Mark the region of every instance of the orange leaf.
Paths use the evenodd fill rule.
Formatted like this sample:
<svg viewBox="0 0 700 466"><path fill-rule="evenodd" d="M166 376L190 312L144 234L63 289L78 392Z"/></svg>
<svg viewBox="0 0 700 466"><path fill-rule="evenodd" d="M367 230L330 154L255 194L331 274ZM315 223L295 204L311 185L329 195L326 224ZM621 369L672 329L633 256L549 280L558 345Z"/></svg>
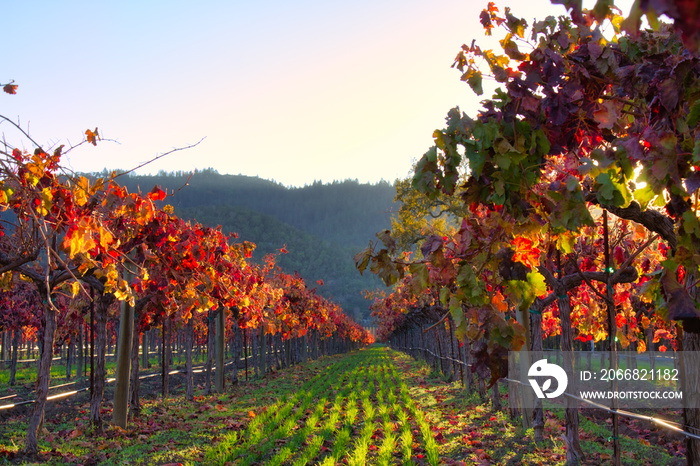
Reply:
<svg viewBox="0 0 700 466"><path fill-rule="evenodd" d="M256 415L252 410L248 412L248 416L251 418L257 417L256 416Z"/></svg>
<svg viewBox="0 0 700 466"><path fill-rule="evenodd" d="M491 301L492 303L496 308L499 312L506 312L508 309L508 305L505 301L503 296L499 291L492 297Z"/></svg>
<svg viewBox="0 0 700 466"><path fill-rule="evenodd" d="M96 146L97 144L97 140L101 139L100 138L98 132L98 128L96 127L94 131L89 130L88 128L85 132L86 138L88 142Z"/></svg>
<svg viewBox="0 0 700 466"><path fill-rule="evenodd" d="M12 84L11 83L3 86L3 91L9 94L16 94L16 91L18 87L18 85Z"/></svg>
<svg viewBox="0 0 700 466"><path fill-rule="evenodd" d="M640 339L637 343L638 343L637 350L638 353L641 353L646 351L646 343L644 342L645 341Z"/></svg>

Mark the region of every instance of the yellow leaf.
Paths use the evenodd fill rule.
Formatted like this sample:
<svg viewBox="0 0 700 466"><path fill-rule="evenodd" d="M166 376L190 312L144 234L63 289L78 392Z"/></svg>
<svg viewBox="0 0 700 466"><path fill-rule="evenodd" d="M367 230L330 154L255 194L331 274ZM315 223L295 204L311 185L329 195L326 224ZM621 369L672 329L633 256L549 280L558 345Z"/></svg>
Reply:
<svg viewBox="0 0 700 466"><path fill-rule="evenodd" d="M594 341L597 342L602 341L607 338L607 333L604 328L600 327L599 327L594 334Z"/></svg>
<svg viewBox="0 0 700 466"><path fill-rule="evenodd" d="M13 274L11 271L7 271L0 275L0 289L4 290L8 290L12 289L12 280Z"/></svg>
<svg viewBox="0 0 700 466"><path fill-rule="evenodd" d="M71 287L72 297L76 297L80 291L80 286L79 282L75 281L71 284Z"/></svg>
<svg viewBox="0 0 700 466"><path fill-rule="evenodd" d="M46 216L51 208L53 204L52 202L53 198L53 194L49 188L44 188L41 195L42 199L41 211L42 215Z"/></svg>
<svg viewBox="0 0 700 466"><path fill-rule="evenodd" d="M618 329L616 335L623 349L626 349L630 344L630 343L627 337L622 330L623 329Z"/></svg>
<svg viewBox="0 0 700 466"><path fill-rule="evenodd" d="M86 204L88 200L87 196L90 188L88 179L84 177L80 177L80 178L74 190L74 198L77 205L82 207Z"/></svg>
<svg viewBox="0 0 700 466"><path fill-rule="evenodd" d="M90 251L95 248L96 244L93 240L89 232L85 232L83 238L81 250L80 252L85 253L89 252Z"/></svg>
<svg viewBox="0 0 700 466"><path fill-rule="evenodd" d="M111 245L114 240L114 238L112 234L107 229L101 228L100 229L100 244L102 248L106 249Z"/></svg>
<svg viewBox="0 0 700 466"><path fill-rule="evenodd" d="M116 269L113 265L109 265L108 269L104 275L108 278L106 284L108 284L111 286L116 286L118 277L118 273Z"/></svg>

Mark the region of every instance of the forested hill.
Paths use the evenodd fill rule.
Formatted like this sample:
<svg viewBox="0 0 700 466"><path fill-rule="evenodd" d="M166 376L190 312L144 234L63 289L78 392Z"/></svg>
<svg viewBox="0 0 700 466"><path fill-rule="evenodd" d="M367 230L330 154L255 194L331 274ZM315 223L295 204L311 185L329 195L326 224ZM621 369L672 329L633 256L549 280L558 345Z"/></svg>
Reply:
<svg viewBox="0 0 700 466"><path fill-rule="evenodd" d="M393 201L395 190L390 183L364 184L349 180L327 184L317 183L300 188L287 188L275 182L242 175L221 175L211 169L192 173L164 173L154 176L129 176L118 179L133 192L137 187L146 192L156 185L174 194L165 201L175 207L175 212L183 218L196 220L210 226L221 225L225 232L236 232L242 240L253 241L258 245L253 259L259 259L268 253L277 251L285 244L289 253L278 258L279 265L288 273L299 272L311 285L318 279L324 279L324 286L318 288L319 293L341 304L348 314L359 319L366 318L368 303L361 295L363 289L374 289L384 287L372 273L361 276L354 267L353 256L375 238L376 232L390 227L390 217L397 208Z"/></svg>

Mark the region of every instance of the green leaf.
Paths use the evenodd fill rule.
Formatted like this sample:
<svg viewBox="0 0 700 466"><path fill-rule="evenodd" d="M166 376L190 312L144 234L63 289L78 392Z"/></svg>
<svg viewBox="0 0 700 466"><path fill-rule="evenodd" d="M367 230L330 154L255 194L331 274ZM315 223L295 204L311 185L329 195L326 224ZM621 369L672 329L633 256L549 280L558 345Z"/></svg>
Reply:
<svg viewBox="0 0 700 466"><path fill-rule="evenodd" d="M568 191L571 192L579 191L580 189L579 179L573 176L569 176L566 181L566 186Z"/></svg>
<svg viewBox="0 0 700 466"><path fill-rule="evenodd" d="M442 287L439 293L439 299L443 306L447 306L447 300L450 295L450 290L448 286L443 286L445 287Z"/></svg>
<svg viewBox="0 0 700 466"><path fill-rule="evenodd" d="M684 231L688 234L693 234L700 239L700 223L697 217L693 211L689 210L683 213L682 220L683 218L682 224Z"/></svg>
<svg viewBox="0 0 700 466"><path fill-rule="evenodd" d="M574 248L575 238L570 234L566 232L557 237L557 248L567 255L573 252Z"/></svg>
<svg viewBox="0 0 700 466"><path fill-rule="evenodd" d="M657 15L653 8L648 8L646 12L646 17L648 22L652 29L657 30L659 29L660 25L660 23Z"/></svg>
<svg viewBox="0 0 700 466"><path fill-rule="evenodd" d="M483 94L482 79L482 74L480 71L470 68L462 75L461 80L466 82L478 96Z"/></svg>
<svg viewBox="0 0 700 466"><path fill-rule="evenodd" d="M634 198L641 206L642 210L646 209L649 203L656 195L655 191L648 185L644 187L636 189L634 192Z"/></svg>
<svg viewBox="0 0 700 466"><path fill-rule="evenodd" d="M692 128L695 127L700 119L700 100L696 100L692 106L687 118L687 122L688 126Z"/></svg>
<svg viewBox="0 0 700 466"><path fill-rule="evenodd" d="M611 169L603 173L601 173L595 178L596 184L596 196L601 204L610 204L624 207L628 206L631 201L631 194L626 185L613 178L616 174L614 169Z"/></svg>
<svg viewBox="0 0 700 466"><path fill-rule="evenodd" d="M409 265L409 270L411 273L414 286L419 290L417 291L423 290L428 287L429 281L429 271L427 265L423 263L414 263Z"/></svg>
<svg viewBox="0 0 700 466"><path fill-rule="evenodd" d="M613 0L598 0L595 5L592 11L594 17L600 24L610 13L610 8L613 4Z"/></svg>
<svg viewBox="0 0 700 466"><path fill-rule="evenodd" d="M495 151L499 154L505 154L512 151L515 151L514 147L511 144L505 137L499 136L494 140L493 145Z"/></svg>
<svg viewBox="0 0 700 466"><path fill-rule="evenodd" d="M527 274L527 279L528 283L532 286L532 290L536 297L545 294L547 291L547 287L545 279L543 275L536 271L534 271Z"/></svg>
<svg viewBox="0 0 700 466"><path fill-rule="evenodd" d="M533 155L545 155L549 154L551 144L545 132L541 128L533 133L533 139L532 137L533 145L531 146L530 153Z"/></svg>
<svg viewBox="0 0 700 466"><path fill-rule="evenodd" d="M354 259L356 267L360 272L362 274L369 264L372 252L373 246L371 241L369 247L354 256Z"/></svg>
<svg viewBox="0 0 700 466"><path fill-rule="evenodd" d="M511 280L506 282L505 286L507 293L511 295L514 301L519 303L517 309L524 310L529 309L537 296L541 296L547 292L547 286L544 278L538 271L533 271L528 273L525 280Z"/></svg>
<svg viewBox="0 0 700 466"><path fill-rule="evenodd" d="M511 158L510 155L510 151L509 153L503 154L498 154L493 158L497 165L501 168L507 171L510 167Z"/></svg>
<svg viewBox="0 0 700 466"><path fill-rule="evenodd" d="M464 323L464 314L461 303L459 300L453 297L450 302L450 307L449 307L453 320L455 327L461 327ZM453 300L455 301L453 304Z"/></svg>

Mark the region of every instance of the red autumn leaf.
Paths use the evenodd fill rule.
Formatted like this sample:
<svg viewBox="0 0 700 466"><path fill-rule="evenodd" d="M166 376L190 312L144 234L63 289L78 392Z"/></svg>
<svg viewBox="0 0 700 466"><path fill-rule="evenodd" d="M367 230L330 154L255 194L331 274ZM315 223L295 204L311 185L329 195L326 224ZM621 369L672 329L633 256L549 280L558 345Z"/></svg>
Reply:
<svg viewBox="0 0 700 466"><path fill-rule="evenodd" d="M165 199L166 195L166 194L159 186L155 186L148 195L149 199L156 201L159 201Z"/></svg>
<svg viewBox="0 0 700 466"><path fill-rule="evenodd" d="M3 90L5 93L12 94L16 94L16 91L18 87L19 86L11 83L10 83L3 86Z"/></svg>
<svg viewBox="0 0 700 466"><path fill-rule="evenodd" d="M536 247L533 247L533 243L530 239L522 237L516 237L513 241L512 245L515 251L513 257L513 261L521 263L531 268L536 268L539 264L539 258L542 251Z"/></svg>
<svg viewBox="0 0 700 466"><path fill-rule="evenodd" d="M615 320L616 318L616 323L618 328L620 328L624 326L627 322L627 321L626 317L622 314L617 314Z"/></svg>

